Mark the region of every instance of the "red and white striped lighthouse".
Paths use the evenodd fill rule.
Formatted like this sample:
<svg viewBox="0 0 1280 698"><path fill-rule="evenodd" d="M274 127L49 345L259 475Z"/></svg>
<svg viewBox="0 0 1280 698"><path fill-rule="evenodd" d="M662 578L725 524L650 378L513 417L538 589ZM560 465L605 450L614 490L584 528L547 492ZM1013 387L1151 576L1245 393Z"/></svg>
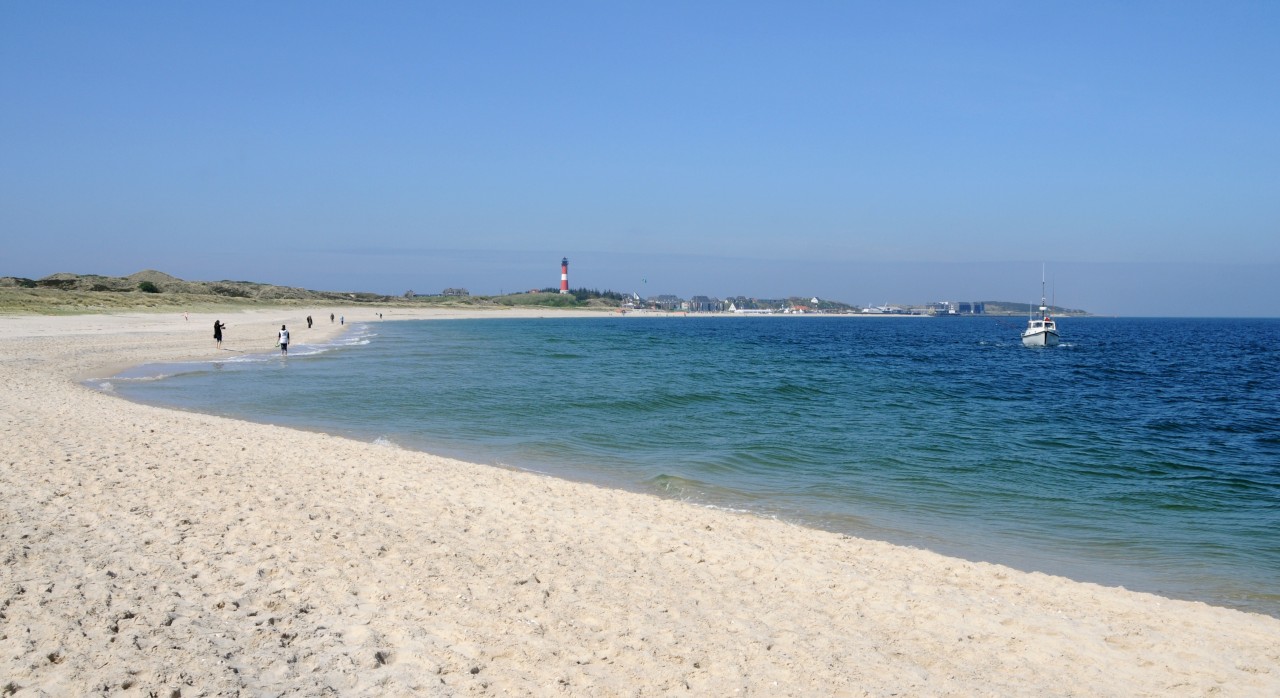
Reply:
<svg viewBox="0 0 1280 698"><path fill-rule="evenodd" d="M562 261L560 288L559 294L569 294L568 277L568 261L566 256Z"/></svg>

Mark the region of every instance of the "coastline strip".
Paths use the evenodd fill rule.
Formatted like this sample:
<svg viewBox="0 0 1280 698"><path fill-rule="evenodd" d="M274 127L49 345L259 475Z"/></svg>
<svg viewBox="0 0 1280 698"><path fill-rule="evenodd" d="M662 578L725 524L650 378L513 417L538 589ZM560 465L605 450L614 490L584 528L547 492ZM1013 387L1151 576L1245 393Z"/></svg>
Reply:
<svg viewBox="0 0 1280 698"><path fill-rule="evenodd" d="M13 689L69 694L134 688L194 695L246 691L632 694L636 692L812 694L1280 695L1280 619L956 559L735 513L318 434L130 403L77 384L124 366L197 358L213 353L210 313L182 316L141 314L0 319L1 486L7 494L0 516L0 603L5 618L0 667ZM226 313L228 348L270 351L275 329L321 311L289 309ZM492 316L498 314L425 311L413 317Z"/></svg>

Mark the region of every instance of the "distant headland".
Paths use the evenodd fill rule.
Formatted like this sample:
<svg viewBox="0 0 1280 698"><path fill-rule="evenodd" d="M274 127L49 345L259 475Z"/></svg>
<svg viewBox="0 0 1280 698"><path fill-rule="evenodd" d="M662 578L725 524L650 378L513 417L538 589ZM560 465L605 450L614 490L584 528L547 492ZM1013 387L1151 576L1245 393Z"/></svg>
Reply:
<svg viewBox="0 0 1280 698"><path fill-rule="evenodd" d="M832 314L843 315L1020 316L1028 314L1028 304L1002 301L937 302L863 307L807 295L772 299L739 296L719 298L705 296L679 297L671 294L649 297L604 290L547 288L494 296L474 295L462 288L447 288L433 295L408 291L399 296L353 291L323 291L248 281L187 281L153 269L122 277L87 274L57 273L38 279L9 276L0 277L0 313L72 313L133 309L196 308L228 305L250 307L328 304L352 304L413 307L434 306L473 308L534 307L589 309L617 312L672 312L742 314ZM1052 315L1082 316L1090 314L1083 310L1050 307Z"/></svg>

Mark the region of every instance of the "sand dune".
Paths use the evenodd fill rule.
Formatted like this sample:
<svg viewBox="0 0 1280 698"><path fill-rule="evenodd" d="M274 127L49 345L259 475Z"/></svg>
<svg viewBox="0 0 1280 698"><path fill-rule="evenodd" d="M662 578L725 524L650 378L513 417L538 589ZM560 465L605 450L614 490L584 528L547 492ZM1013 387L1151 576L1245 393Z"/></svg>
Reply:
<svg viewBox="0 0 1280 698"><path fill-rule="evenodd" d="M76 381L135 363L214 355L211 313L0 318L0 560L0 682L15 695L137 694L142 695L578 695L1280 695L1280 619L979 564L757 518L324 435L132 404ZM281 321L304 343L337 331L320 308L226 313L228 350L270 351ZM350 320L370 320L376 308L336 309ZM308 334L302 316L324 320Z"/></svg>

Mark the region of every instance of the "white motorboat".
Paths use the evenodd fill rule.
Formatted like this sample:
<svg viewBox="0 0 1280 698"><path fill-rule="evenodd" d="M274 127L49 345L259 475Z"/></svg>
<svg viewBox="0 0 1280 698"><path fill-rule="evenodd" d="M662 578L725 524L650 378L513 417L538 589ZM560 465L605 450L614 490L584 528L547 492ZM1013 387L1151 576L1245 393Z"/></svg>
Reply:
<svg viewBox="0 0 1280 698"><path fill-rule="evenodd" d="M1022 341L1025 346L1057 346L1060 342L1060 336L1056 327L1056 322L1047 314L1039 318L1033 318L1029 320L1027 329L1022 332ZM1041 307L1040 312L1044 313L1047 308Z"/></svg>
<svg viewBox="0 0 1280 698"><path fill-rule="evenodd" d="M1022 333L1022 341L1025 346L1045 347L1056 346L1060 343L1060 336L1055 322L1049 314L1044 293L1044 271L1042 267L1042 296L1039 309L1039 314L1030 317L1027 327Z"/></svg>

